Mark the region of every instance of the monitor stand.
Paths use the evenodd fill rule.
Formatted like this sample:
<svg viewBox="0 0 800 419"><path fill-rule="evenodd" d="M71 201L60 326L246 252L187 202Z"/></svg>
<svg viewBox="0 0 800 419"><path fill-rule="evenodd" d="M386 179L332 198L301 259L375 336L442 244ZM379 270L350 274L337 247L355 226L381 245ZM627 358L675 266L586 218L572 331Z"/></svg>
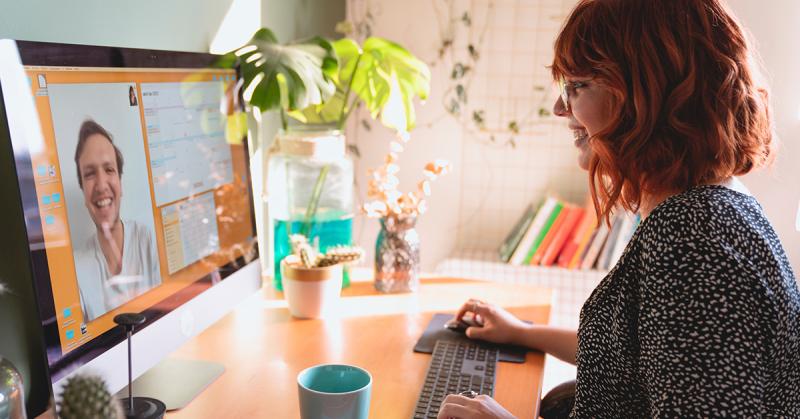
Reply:
<svg viewBox="0 0 800 419"><path fill-rule="evenodd" d="M166 406L167 411L183 408L225 371L224 365L218 363L205 361L180 359L167 357L133 381L133 396L151 397L162 401ZM117 395L120 399L128 396L128 389L126 385Z"/></svg>

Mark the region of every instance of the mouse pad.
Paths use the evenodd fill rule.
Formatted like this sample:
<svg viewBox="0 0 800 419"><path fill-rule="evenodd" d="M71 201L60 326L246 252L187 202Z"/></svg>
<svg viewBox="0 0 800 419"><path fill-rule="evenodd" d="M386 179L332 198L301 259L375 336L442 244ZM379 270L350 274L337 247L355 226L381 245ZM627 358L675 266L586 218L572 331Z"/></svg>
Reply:
<svg viewBox="0 0 800 419"><path fill-rule="evenodd" d="M466 341L480 344L486 347L490 347L497 348L500 352L498 358L499 361L518 363L524 363L527 349L522 347L510 345L499 345L483 341L470 339L461 333L447 329L444 326L447 321L453 318L453 314L438 313L433 316L426 329L414 347L414 352L427 353L432 353L437 340L460 341Z"/></svg>

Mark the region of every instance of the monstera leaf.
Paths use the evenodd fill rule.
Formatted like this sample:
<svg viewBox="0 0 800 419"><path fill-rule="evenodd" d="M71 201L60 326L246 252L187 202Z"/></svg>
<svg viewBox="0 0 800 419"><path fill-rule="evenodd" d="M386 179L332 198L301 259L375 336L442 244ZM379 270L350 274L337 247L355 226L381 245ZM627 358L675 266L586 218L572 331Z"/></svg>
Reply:
<svg viewBox="0 0 800 419"><path fill-rule="evenodd" d="M277 109L291 111L323 103L336 93L334 81L338 67L336 55L330 41L317 37L284 45L279 44L273 33L265 27L257 31L248 43L236 50L223 56L218 64L222 66L232 66L239 62L244 91L244 99L251 105L257 107L263 112Z"/></svg>
<svg viewBox="0 0 800 419"><path fill-rule="evenodd" d="M365 41L360 59L356 59L357 68L352 77L352 89L363 101L374 119L386 110L386 106L392 96L397 95L402 102L402 110L403 114L400 119L405 121L405 130L412 130L415 124L415 116L413 104L413 99L416 94L423 100L427 98L430 88L430 72L427 66L398 44L381 38L371 37ZM381 115L382 121L386 120L387 115ZM349 52L352 48L342 49Z"/></svg>
<svg viewBox="0 0 800 419"><path fill-rule="evenodd" d="M426 100L430 87L430 72L427 66L398 44L378 37L371 37L364 42L363 48L351 39L346 38L332 42L338 61L338 72L333 79L336 84L336 94L325 103L290 113L293 118L306 123L336 123L341 128L352 110L356 107L359 100L363 102L373 118L379 118L387 126L404 131L410 131L415 126L415 115L413 101L415 95ZM351 100L351 94L355 94L356 98Z"/></svg>
<svg viewBox="0 0 800 419"><path fill-rule="evenodd" d="M345 101L345 94L343 90L337 88L335 94L324 103L319 105L313 105L304 109L289 112L289 116L296 120L305 124L327 126L335 125L338 129L342 129L346 117L342 112L346 109L344 105Z"/></svg>

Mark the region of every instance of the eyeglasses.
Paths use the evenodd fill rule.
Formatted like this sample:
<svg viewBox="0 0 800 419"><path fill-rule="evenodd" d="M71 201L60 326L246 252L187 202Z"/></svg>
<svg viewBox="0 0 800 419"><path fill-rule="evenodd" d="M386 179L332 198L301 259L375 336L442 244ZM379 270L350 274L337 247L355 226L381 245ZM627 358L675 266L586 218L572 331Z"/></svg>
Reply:
<svg viewBox="0 0 800 419"><path fill-rule="evenodd" d="M588 81L579 81L569 82L564 78L559 78L557 81L560 91L560 96L566 110L570 112L570 95L574 93L575 89L587 86Z"/></svg>

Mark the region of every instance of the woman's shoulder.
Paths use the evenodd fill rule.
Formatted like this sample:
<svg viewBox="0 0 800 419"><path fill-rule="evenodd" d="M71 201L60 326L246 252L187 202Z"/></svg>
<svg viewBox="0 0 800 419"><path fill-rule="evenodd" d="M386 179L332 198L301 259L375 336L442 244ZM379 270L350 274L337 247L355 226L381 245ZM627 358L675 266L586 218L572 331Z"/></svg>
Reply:
<svg viewBox="0 0 800 419"><path fill-rule="evenodd" d="M669 258L685 258L688 252L714 256L718 260L724 255L738 261L758 266L758 270L780 271L782 276L787 275L791 276L784 250L777 235L764 214L760 204L751 196L717 184L693 188L669 198L657 206L641 224L637 233L637 253L643 266ZM701 252L693 252L696 248Z"/></svg>
<svg viewBox="0 0 800 419"><path fill-rule="evenodd" d="M718 275L760 278L767 277L779 282L794 283L794 275L780 241L757 201L752 196L721 186L700 186L669 198L661 204L643 221L637 234L635 266L642 271L651 272L661 270L690 273L697 277L713 272Z"/></svg>
<svg viewBox="0 0 800 419"><path fill-rule="evenodd" d="M771 228L758 202L751 196L724 186L716 185L705 185L692 188L684 192L670 197L656 207L641 225L641 239L647 242L680 242L715 239L754 234L758 235Z"/></svg>

